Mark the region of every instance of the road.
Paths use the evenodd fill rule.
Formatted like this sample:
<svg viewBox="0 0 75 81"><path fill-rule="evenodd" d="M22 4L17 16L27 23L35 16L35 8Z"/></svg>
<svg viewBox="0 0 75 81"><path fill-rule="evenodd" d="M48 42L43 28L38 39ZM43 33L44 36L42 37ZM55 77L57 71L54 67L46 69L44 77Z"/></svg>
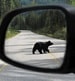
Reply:
<svg viewBox="0 0 75 81"><path fill-rule="evenodd" d="M50 68L54 67L58 67L62 64L64 55L65 47L65 42L64 40L60 40L53 38L47 37L43 35L39 35L30 31L26 30L27 31L21 31L21 33L14 37L10 39L6 40L6 45L5 43L6 47L5 49L6 51L6 55L10 58L14 60L16 60L20 62L30 64L35 66L44 67L44 68L46 67ZM1 61L0 62L0 80L3 81L75 81L75 75L73 74L63 74L65 75L59 74L48 74L40 73L29 71L14 67L5 63ZM38 50L34 56L32 53L32 48L34 43L38 41L47 41L50 40L55 44L53 45L50 47L49 46L50 53L46 54L40 54L39 55Z"/></svg>
<svg viewBox="0 0 75 81"><path fill-rule="evenodd" d="M60 40L48 37L43 35L39 35L30 31L26 30L25 31L23 30L19 31L22 32L16 36L12 38L7 40L5 44L6 48L5 47L6 53L6 55L10 58L14 60L18 61L22 63L29 64L36 66L43 67L49 67L53 68L58 67L62 64L65 51L65 42L64 40ZM44 54L39 54L39 53L37 50L35 55L32 54L32 49L34 44L38 41L42 41L45 42L50 40L52 43L53 41L53 45L51 46L49 46L50 53Z"/></svg>

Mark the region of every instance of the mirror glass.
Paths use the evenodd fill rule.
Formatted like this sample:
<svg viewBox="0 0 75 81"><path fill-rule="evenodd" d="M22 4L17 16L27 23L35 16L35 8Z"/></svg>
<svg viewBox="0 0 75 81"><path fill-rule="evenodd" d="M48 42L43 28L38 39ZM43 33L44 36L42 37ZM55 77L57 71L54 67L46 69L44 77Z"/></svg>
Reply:
<svg viewBox="0 0 75 81"><path fill-rule="evenodd" d="M7 57L13 60L23 64L26 64L39 67L46 68L59 68L62 64L64 59L66 47L66 34L67 30L66 32L67 27L66 18L65 14L60 10L56 9L46 9L48 10L43 10L31 11L25 12L18 15L13 18L8 27L6 35L5 46L5 53Z"/></svg>

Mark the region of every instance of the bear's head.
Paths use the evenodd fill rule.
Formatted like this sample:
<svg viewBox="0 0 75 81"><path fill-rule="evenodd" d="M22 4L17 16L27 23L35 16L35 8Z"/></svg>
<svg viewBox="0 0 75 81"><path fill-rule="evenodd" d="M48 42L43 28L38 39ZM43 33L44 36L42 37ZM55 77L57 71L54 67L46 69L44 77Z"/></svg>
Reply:
<svg viewBox="0 0 75 81"><path fill-rule="evenodd" d="M47 44L49 46L54 44L50 41L48 41Z"/></svg>

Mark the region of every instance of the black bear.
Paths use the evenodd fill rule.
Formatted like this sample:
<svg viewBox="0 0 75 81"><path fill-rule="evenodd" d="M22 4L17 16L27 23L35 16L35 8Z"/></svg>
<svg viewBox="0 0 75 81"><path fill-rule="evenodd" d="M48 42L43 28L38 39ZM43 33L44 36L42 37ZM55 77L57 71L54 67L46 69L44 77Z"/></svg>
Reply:
<svg viewBox="0 0 75 81"><path fill-rule="evenodd" d="M44 51L44 53L48 52L49 53L50 52L48 48L50 46L54 44L50 41L46 41L48 42L36 42L34 45L33 50L32 48L32 53L35 54L35 51L38 50L41 55ZM42 53L42 51L43 51L43 52Z"/></svg>

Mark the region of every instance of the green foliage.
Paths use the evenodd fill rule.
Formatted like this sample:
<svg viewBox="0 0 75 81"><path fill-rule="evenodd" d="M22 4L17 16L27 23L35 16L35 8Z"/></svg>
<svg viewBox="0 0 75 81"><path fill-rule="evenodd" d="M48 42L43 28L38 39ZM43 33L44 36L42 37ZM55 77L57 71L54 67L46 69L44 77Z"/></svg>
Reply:
<svg viewBox="0 0 75 81"><path fill-rule="evenodd" d="M71 0L71 4L75 6L75 0Z"/></svg>
<svg viewBox="0 0 75 81"><path fill-rule="evenodd" d="M6 37L6 39L10 38L18 34L20 32L13 29L9 29L7 32Z"/></svg>
<svg viewBox="0 0 75 81"><path fill-rule="evenodd" d="M0 24L2 20L2 19L6 13L12 10L13 9L21 7L21 5L20 0L0 0Z"/></svg>
<svg viewBox="0 0 75 81"><path fill-rule="evenodd" d="M64 3L69 4L70 2L70 0L20 0L23 6L24 5L29 5L33 3L34 5L34 3L37 4L45 4L45 5L53 3L61 3L66 4Z"/></svg>
<svg viewBox="0 0 75 81"><path fill-rule="evenodd" d="M66 28L63 27L61 30L57 30L56 32L52 34L53 33L48 33L51 31L45 27L46 28L44 28L40 30L34 31L32 32L36 32L36 33L44 35L55 38L60 39L66 40Z"/></svg>
<svg viewBox="0 0 75 81"><path fill-rule="evenodd" d="M25 13L22 14L15 17L12 21L9 26L9 29L13 30L13 28L16 32L16 30L21 30L26 29L34 31L39 33L42 34L49 36L56 37L56 38L65 39L66 31L65 26L66 28L65 24L66 26L65 17L65 16L61 11L57 10L43 10L45 11L41 10L39 11L33 11ZM17 8L21 7L22 5L21 6L21 1L19 0L0 0L0 23L2 19L2 18L4 15L4 13L6 13L11 10ZM35 5L36 5L35 2L37 0L31 0L34 1L30 4ZM13 32L15 31L12 31L9 32L8 30L8 37L7 38L12 36L9 36L10 34L10 32L12 33Z"/></svg>
<svg viewBox="0 0 75 81"><path fill-rule="evenodd" d="M63 27L62 29L55 32L52 36L52 37L60 39L62 39L66 40L66 28Z"/></svg>
<svg viewBox="0 0 75 81"><path fill-rule="evenodd" d="M21 5L19 0L0 0L0 18L2 18L5 14L13 9L20 7Z"/></svg>
<svg viewBox="0 0 75 81"><path fill-rule="evenodd" d="M27 27L28 25L28 29L26 26L26 30L27 29L35 30L38 29L39 22L37 21L39 21L39 17L38 14L34 13L36 12L32 12L28 14L25 19L26 23L25 21L26 25Z"/></svg>
<svg viewBox="0 0 75 81"><path fill-rule="evenodd" d="M27 28L29 29L40 34L43 34L48 36L57 38L62 39L66 39L66 30L65 26L66 28L66 23L65 16L61 11L57 10L46 10L48 11L43 11L39 12L35 13L37 12L30 12L29 15L28 15L25 17L26 21L25 19L26 23L25 23L27 27L25 28L29 27Z"/></svg>

